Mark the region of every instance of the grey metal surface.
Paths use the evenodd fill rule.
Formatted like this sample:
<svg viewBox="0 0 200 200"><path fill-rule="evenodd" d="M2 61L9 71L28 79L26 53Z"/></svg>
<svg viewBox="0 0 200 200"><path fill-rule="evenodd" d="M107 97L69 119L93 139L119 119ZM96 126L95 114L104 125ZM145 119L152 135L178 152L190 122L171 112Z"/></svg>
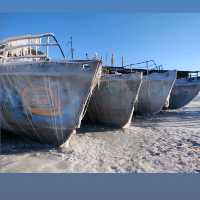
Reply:
<svg viewBox="0 0 200 200"><path fill-rule="evenodd" d="M135 106L135 112L138 114L154 114L160 112L165 104L174 84L176 77L176 71L167 71L169 72L159 73L154 73L144 76L140 91L138 96L138 100Z"/></svg>
<svg viewBox="0 0 200 200"><path fill-rule="evenodd" d="M184 79L177 79L175 83L170 96L169 105L169 109L177 109L183 107L189 103L196 97L200 90L200 79L189 80L182 78Z"/></svg>
<svg viewBox="0 0 200 200"><path fill-rule="evenodd" d="M66 140L75 129L80 127L80 124L83 117L86 104L90 97L95 86L97 77L101 72L101 62L97 60L87 60L83 61L57 61L24 62L0 64L0 112L1 128L6 129L23 136L26 136L44 143L59 145L65 142Z"/></svg>
<svg viewBox="0 0 200 200"><path fill-rule="evenodd" d="M142 79L142 73L138 73L126 74L105 74L101 79L100 85L96 87L91 99L88 107L86 116L89 121L95 123L101 123L114 126L121 127L125 127L129 126L133 113L134 109L134 105L141 85Z"/></svg>

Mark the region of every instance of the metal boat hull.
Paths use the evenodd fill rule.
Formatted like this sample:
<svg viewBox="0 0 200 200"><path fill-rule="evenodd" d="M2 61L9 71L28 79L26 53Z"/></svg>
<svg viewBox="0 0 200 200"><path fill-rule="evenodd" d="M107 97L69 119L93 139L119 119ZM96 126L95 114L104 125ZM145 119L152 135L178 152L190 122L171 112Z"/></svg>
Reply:
<svg viewBox="0 0 200 200"><path fill-rule="evenodd" d="M27 136L40 142L55 145L59 145L65 142L70 135L75 129L80 127L80 124L83 117L85 106L91 95L96 83L96 79L101 70L101 66L100 62L96 60L90 61L77 61L69 62L65 61L61 62L45 62L9 63L0 65L0 106L1 128L11 131L22 136Z"/></svg>
<svg viewBox="0 0 200 200"><path fill-rule="evenodd" d="M136 101L141 84L142 80L142 73L137 73L133 74L106 74L102 76L101 81L99 87L97 85L91 99L87 111L86 117L90 122L97 123L105 124L110 126L121 127L126 127L130 125L131 119L133 114L135 101Z"/></svg>
<svg viewBox="0 0 200 200"><path fill-rule="evenodd" d="M138 114L155 114L161 111L166 102L167 99L171 91L175 81L176 77L176 71L166 71L168 72L160 73L154 73L144 76L140 91L138 96L138 100L135 107L135 112Z"/></svg>
<svg viewBox="0 0 200 200"><path fill-rule="evenodd" d="M200 90L200 80L198 79L193 80L181 79L177 79L175 83L170 96L169 105L168 109L178 109L185 106L186 105L196 97Z"/></svg>

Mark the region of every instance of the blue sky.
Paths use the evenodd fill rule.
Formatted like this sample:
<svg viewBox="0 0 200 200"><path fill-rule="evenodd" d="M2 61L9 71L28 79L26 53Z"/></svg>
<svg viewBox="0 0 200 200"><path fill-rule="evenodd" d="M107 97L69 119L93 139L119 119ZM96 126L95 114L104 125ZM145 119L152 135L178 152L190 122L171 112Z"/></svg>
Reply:
<svg viewBox="0 0 200 200"><path fill-rule="evenodd" d="M111 54L115 54L115 64L121 65L121 56L124 55L126 64L138 62L144 60L153 59L159 64L163 64L164 68L171 69L200 70L200 13L125 13L120 13L112 12L108 13L98 12L79 12L55 13L41 12L39 13L0 13L0 40L12 36L48 32L53 32L62 46L66 55L69 57L69 45L67 44L70 36L73 36L73 40L75 51L75 58L84 58L86 51L91 58L97 52L99 56L108 57L108 63L110 63Z"/></svg>

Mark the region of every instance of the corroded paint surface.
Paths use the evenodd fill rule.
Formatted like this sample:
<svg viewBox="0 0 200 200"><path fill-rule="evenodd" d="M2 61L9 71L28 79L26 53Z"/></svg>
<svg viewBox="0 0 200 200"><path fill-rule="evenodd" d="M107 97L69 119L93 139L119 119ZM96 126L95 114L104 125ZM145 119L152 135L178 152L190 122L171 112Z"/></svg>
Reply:
<svg viewBox="0 0 200 200"><path fill-rule="evenodd" d="M80 123L82 119L85 106L92 93L97 77L101 70L101 66L99 61L93 60L94 61L54 62L45 62L9 63L0 65L0 100L1 128L10 130L17 134L24 136L28 136L41 142L59 145L63 143L76 128L80 127Z"/></svg>
<svg viewBox="0 0 200 200"><path fill-rule="evenodd" d="M100 85L96 87L89 104L86 116L90 122L97 123L101 123L114 126L121 127L128 126L132 117L135 102L138 95L139 90L142 80L142 73L136 73L134 74L105 74L101 79Z"/></svg>
<svg viewBox="0 0 200 200"><path fill-rule="evenodd" d="M174 84L176 77L176 71L167 71L169 72L161 73L153 73L143 77L143 81L141 87L138 98L138 100L135 107L135 112L139 114L154 114L160 112L165 104L168 97Z"/></svg>
<svg viewBox="0 0 200 200"><path fill-rule="evenodd" d="M169 109L177 109L183 107L189 103L196 97L200 90L200 80L198 79L191 80L181 79L177 79L175 83L170 96L169 107Z"/></svg>

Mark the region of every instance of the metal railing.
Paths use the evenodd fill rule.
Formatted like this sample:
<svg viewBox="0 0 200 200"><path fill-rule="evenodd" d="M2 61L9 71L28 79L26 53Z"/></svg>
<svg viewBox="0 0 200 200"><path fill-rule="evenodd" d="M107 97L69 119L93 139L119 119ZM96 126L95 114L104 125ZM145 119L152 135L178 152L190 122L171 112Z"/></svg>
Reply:
<svg viewBox="0 0 200 200"><path fill-rule="evenodd" d="M200 71L194 71L192 72L188 72L187 77L188 80L193 80L200 79Z"/></svg>
<svg viewBox="0 0 200 200"><path fill-rule="evenodd" d="M31 58L48 58L49 51L49 47L55 46L53 47L58 47L64 59L65 59L65 56L63 51L60 45L54 35L55 34L49 33L44 33L46 34L33 35L21 36L17 37L9 38L0 42L0 59L7 60L12 59ZM46 47L45 50L46 48L45 52L41 52L39 49L39 47ZM17 50L18 49L19 49L20 55L15 55L13 56L14 53L13 52ZM18 42L16 41L21 41L22 44L18 45L13 45L14 43L12 42ZM23 51L24 48L27 48L27 52L25 54ZM36 40L33 42L34 39L39 39L40 41L41 42L36 42ZM46 38L46 40L44 43L41 39ZM50 43L50 39L53 39L53 42ZM26 42L22 40L27 40ZM34 50L34 54L33 56L33 52ZM24 42L25 44L22 43Z"/></svg>
<svg viewBox="0 0 200 200"><path fill-rule="evenodd" d="M155 61L153 60L146 60L144 61L135 63L126 65L123 67L127 69L127 68L130 69L137 69L137 67L143 69L148 70L146 71L153 70L162 70L162 65L157 65ZM142 68L141 65L144 65Z"/></svg>

